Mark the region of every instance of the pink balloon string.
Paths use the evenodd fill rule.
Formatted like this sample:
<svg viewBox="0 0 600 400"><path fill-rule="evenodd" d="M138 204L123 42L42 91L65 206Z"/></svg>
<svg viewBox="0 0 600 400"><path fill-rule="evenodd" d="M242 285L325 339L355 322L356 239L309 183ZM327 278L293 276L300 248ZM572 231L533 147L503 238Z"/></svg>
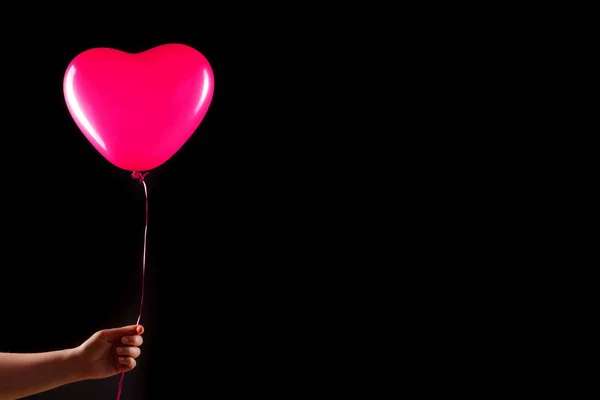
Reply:
<svg viewBox="0 0 600 400"><path fill-rule="evenodd" d="M146 184L144 179L150 172L142 173L134 171L131 176L133 179L137 179L143 185L145 194L145 202L146 206L145 219L144 242L143 251L142 267L143 271L142 278L142 283L141 298L139 314L137 320L136 325L139 325L142 313L144 297L144 287L146 263L146 250L148 222L148 196ZM122 370L118 388L117 400L120 400L122 390L125 371L124 366Z"/></svg>

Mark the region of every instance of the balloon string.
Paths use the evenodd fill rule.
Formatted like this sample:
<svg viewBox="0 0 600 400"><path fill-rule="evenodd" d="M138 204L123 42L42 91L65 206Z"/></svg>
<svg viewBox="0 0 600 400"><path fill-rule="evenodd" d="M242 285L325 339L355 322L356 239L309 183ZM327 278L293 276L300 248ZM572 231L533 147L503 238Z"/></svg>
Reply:
<svg viewBox="0 0 600 400"><path fill-rule="evenodd" d="M139 313L136 325L139 325L142 313L144 297L144 287L146 263L146 252L148 221L148 197L147 188L146 184L144 180L145 176L149 174L148 172L141 174L140 172L134 171L131 176L134 179L138 179L141 184L143 184L145 196L145 202L146 206L145 219L144 242L143 251L143 256L142 269L143 267L142 281L141 300ZM117 400L120 400L122 390L125 371L124 367L122 367L121 377L120 377L117 396Z"/></svg>

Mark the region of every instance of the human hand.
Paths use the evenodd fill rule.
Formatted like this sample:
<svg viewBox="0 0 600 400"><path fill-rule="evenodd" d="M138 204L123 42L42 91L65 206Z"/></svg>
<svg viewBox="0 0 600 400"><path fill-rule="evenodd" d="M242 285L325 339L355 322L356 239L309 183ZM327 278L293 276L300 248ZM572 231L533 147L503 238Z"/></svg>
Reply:
<svg viewBox="0 0 600 400"><path fill-rule="evenodd" d="M122 372L122 370L128 371L133 369L136 365L135 359L140 355L141 351L139 347L143 342L142 335L144 331L143 326L132 325L119 328L101 330L92 335L90 338L74 350L81 366L82 379L100 379L112 376Z"/></svg>

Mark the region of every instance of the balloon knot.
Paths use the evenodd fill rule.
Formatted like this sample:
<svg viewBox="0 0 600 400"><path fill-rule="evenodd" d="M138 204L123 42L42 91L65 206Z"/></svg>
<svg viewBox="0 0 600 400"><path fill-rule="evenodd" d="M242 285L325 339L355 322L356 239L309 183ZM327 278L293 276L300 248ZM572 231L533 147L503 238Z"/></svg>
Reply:
<svg viewBox="0 0 600 400"><path fill-rule="evenodd" d="M138 179L140 183L142 183L144 182L144 178L149 174L149 172L143 173L143 174L137 171L133 171L135 172L132 172L131 177L134 179Z"/></svg>

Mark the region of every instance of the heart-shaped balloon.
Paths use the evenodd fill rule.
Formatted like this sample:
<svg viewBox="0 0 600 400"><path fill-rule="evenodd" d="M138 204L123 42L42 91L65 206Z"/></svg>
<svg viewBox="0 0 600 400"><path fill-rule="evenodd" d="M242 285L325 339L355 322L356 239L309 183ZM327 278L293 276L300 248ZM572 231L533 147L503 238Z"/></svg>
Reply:
<svg viewBox="0 0 600 400"><path fill-rule="evenodd" d="M82 132L97 150L110 162L116 166L129 171L146 171L161 165L174 155L195 131L204 117L212 100L214 85L213 71L207 59L197 50L183 44L165 44L140 53L133 54L109 48L96 48L85 51L74 58L67 68L63 83L64 96L71 115Z"/></svg>

